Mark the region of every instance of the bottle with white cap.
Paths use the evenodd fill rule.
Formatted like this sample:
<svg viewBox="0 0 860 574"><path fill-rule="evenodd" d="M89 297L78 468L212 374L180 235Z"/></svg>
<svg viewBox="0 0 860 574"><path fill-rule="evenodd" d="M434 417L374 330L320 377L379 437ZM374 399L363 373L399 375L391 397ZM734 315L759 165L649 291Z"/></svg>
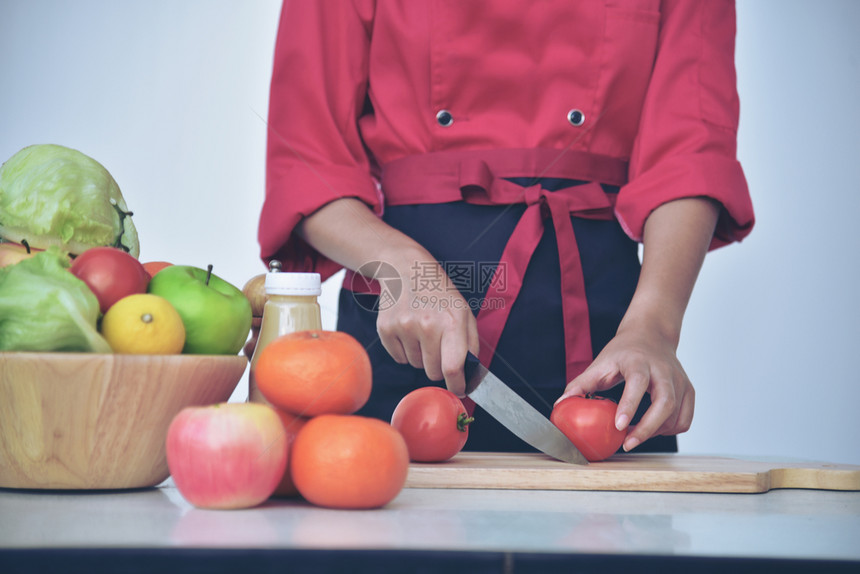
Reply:
<svg viewBox="0 0 860 574"><path fill-rule="evenodd" d="M272 341L278 337L293 332L305 330L318 330L322 328L320 307L317 298L321 292L321 279L319 273L302 273L280 272L280 263L273 261L265 278L266 302L264 306L259 335L250 363L249 388L249 401L263 403L267 402L257 388L254 375L256 364L263 349Z"/></svg>

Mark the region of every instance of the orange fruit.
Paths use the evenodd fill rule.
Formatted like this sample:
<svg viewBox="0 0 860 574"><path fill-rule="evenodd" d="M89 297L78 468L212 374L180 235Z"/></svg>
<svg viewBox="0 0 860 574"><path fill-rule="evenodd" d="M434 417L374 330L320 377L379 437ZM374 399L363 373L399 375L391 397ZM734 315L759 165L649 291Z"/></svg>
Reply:
<svg viewBox="0 0 860 574"><path fill-rule="evenodd" d="M120 299L109 308L102 319L101 332L114 352L126 354L180 354L185 342L185 330L181 317L172 304L162 297L152 294L131 294Z"/></svg>
<svg viewBox="0 0 860 574"><path fill-rule="evenodd" d="M329 414L315 417L309 420L298 433L292 446L290 469L292 480L301 495L312 504L331 508L348 509L365 509L383 507L397 496L405 484L409 463L409 455L405 441L398 431L382 420L356 415L343 415Z"/></svg>
<svg viewBox="0 0 860 574"><path fill-rule="evenodd" d="M370 395L372 380L372 372L368 354L358 341L346 333L337 331L309 330L286 334L274 340L261 351L254 373L257 388L272 405L299 416L311 417L323 414L353 414L366 403Z"/></svg>
<svg viewBox="0 0 860 574"><path fill-rule="evenodd" d="M290 462L292 447L295 438L302 427L307 423L308 419L288 413L274 406L273 408L280 418L285 430L288 449L288 462L283 476L280 483L276 488L272 496L279 497L296 497L299 493L293 482L290 471Z"/></svg>

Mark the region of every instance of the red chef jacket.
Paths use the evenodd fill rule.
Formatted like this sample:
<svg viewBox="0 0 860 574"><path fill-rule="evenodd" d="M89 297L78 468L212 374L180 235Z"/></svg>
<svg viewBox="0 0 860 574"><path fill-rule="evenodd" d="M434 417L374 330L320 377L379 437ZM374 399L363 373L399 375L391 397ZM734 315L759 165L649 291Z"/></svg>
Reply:
<svg viewBox="0 0 860 574"><path fill-rule="evenodd" d="M665 201L694 196L713 198L723 207L711 248L742 239L753 228L753 210L742 169L735 156L739 109L734 66L735 11L729 0L539 0L285 0L282 10L271 83L265 200L258 229L262 258L279 258L285 270L316 270L326 279L340 268L291 233L299 220L341 196L359 198L380 214L388 204L458 201L457 190L485 190L483 202L546 201L535 189L511 201L510 189L490 190L506 177L553 176L621 186L610 204L595 207L616 218L629 237L639 241L648 214Z"/></svg>
<svg viewBox="0 0 860 574"><path fill-rule="evenodd" d="M656 206L673 199L692 196L712 197L724 206L713 247L743 238L753 227L753 213L745 178L735 155L739 109L734 66L735 11L729 0L608 0L602 1L530 0L286 0L282 10L271 83L265 202L258 231L262 258L279 257L288 269L315 269L327 277L339 268L290 234L299 220L328 202L343 196L357 197L381 212L385 199L374 176L376 167L406 156L444 151L498 149L542 149L583 151L628 161L628 181L619 194L615 214L630 237L640 240L645 219Z"/></svg>

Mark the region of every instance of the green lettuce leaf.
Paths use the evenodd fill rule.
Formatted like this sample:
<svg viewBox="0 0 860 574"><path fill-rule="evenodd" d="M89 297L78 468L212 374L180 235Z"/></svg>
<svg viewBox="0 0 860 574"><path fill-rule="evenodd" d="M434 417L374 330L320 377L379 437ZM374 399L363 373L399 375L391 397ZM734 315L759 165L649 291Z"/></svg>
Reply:
<svg viewBox="0 0 860 574"><path fill-rule="evenodd" d="M75 351L111 353L111 348L98 331L99 304L91 290L68 270L69 260L55 248L51 248L32 257L0 269L0 351Z"/></svg>
<svg viewBox="0 0 860 574"><path fill-rule="evenodd" d="M139 239L130 213L115 179L100 163L79 151L59 145L41 144L23 148L0 166L0 237L19 243L26 241L30 246L44 249L52 245L78 255L92 246L111 246L121 248L134 256L139 257Z"/></svg>

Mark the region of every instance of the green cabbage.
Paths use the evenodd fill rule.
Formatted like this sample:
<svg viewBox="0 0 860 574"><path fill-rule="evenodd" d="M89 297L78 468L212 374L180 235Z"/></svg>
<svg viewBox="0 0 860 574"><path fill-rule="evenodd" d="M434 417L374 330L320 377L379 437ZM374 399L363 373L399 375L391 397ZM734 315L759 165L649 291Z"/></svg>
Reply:
<svg viewBox="0 0 860 574"><path fill-rule="evenodd" d="M0 351L87 351L111 354L111 348L98 331L99 303L92 291L68 270L69 260L55 247L20 262L0 268Z"/></svg>
<svg viewBox="0 0 860 574"><path fill-rule="evenodd" d="M137 232L118 185L111 175L101 164L79 151L58 145L44 144L25 147L0 166L0 237L19 243L26 241L30 246L44 249L52 245L78 255L92 246L112 246L126 250L135 257L139 257L139 244Z"/></svg>

